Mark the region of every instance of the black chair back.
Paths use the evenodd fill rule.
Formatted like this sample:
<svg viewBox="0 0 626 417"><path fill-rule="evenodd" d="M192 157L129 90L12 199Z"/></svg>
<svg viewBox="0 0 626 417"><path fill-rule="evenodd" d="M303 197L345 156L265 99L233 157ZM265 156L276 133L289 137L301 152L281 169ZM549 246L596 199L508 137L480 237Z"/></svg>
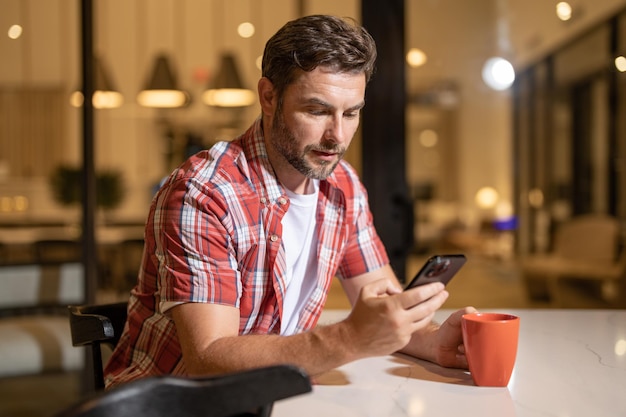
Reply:
<svg viewBox="0 0 626 417"><path fill-rule="evenodd" d="M122 333L127 317L127 302L120 302L111 304L95 305L69 306L70 318L70 327L73 346L85 346L91 350L91 355L93 378L93 385L89 391L98 391L104 389L104 382L102 352L101 345L105 344L114 349Z"/></svg>
<svg viewBox="0 0 626 417"><path fill-rule="evenodd" d="M241 417L248 416L269 417L275 401L310 392L312 388L308 377L301 369L288 365L279 365L219 376L200 378L187 378L170 376L150 377L123 384L108 391L104 391L56 415L55 417L227 417Z"/></svg>

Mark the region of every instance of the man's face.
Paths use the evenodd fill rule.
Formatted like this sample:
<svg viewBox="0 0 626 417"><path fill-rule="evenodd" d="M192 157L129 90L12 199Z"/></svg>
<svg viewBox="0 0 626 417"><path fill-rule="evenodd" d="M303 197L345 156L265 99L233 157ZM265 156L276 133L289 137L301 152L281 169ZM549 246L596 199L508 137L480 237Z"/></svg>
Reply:
<svg viewBox="0 0 626 417"><path fill-rule="evenodd" d="M311 72L305 72L285 90L282 106L278 103L273 114L268 143L268 151L281 181L285 182L281 175L300 176L302 182L308 178L323 179L330 175L346 151L358 127L361 110L364 104L365 78L364 74L354 74L334 73L319 67Z"/></svg>

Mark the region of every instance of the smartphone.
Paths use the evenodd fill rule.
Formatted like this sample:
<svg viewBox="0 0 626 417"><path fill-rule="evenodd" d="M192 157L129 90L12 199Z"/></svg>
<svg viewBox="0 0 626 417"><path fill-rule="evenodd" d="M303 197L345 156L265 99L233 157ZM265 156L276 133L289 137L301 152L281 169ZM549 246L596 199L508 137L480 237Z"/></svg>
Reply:
<svg viewBox="0 0 626 417"><path fill-rule="evenodd" d="M440 282L446 285L466 262L466 257L462 254L448 254L444 255L436 255L429 258L424 265L411 281L405 288L405 290L418 286L434 282Z"/></svg>

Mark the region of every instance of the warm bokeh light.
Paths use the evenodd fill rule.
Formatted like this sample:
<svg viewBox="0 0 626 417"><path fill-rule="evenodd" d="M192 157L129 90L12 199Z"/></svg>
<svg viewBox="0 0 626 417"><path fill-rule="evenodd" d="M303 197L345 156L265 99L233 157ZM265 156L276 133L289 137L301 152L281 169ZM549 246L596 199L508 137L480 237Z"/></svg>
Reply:
<svg viewBox="0 0 626 417"><path fill-rule="evenodd" d="M492 187L483 187L479 189L475 196L475 202L479 208L484 209L490 209L495 207L499 199L499 195L497 191Z"/></svg>
<svg viewBox="0 0 626 417"><path fill-rule="evenodd" d="M238 27L237 31L239 35L243 38L249 38L253 36L255 32L255 28L253 24L249 22L242 22Z"/></svg>
<svg viewBox="0 0 626 417"><path fill-rule="evenodd" d="M257 69L262 70L262 65L263 55L261 55L257 57L255 61L255 66L256 64Z"/></svg>
<svg viewBox="0 0 626 417"><path fill-rule="evenodd" d="M142 90L137 97L137 102L144 107L161 108L177 108L182 107L188 104L190 100L189 95L183 91L177 90Z"/></svg>
<svg viewBox="0 0 626 417"><path fill-rule="evenodd" d="M626 72L626 57L622 56L618 56L620 57L615 58L615 66L619 72Z"/></svg>
<svg viewBox="0 0 626 417"><path fill-rule="evenodd" d="M7 33L9 38L14 40L19 38L22 35L23 31L22 27L19 25L15 24L10 27Z"/></svg>
<svg viewBox="0 0 626 417"><path fill-rule="evenodd" d="M431 148L437 145L438 141L438 136L437 132L431 129L424 129L420 134L419 136L419 140L421 145L427 148Z"/></svg>
<svg viewBox="0 0 626 417"><path fill-rule="evenodd" d="M406 56L406 60L409 66L414 67L412 68L418 67L424 65L427 61L427 57L425 53L421 50L417 48L411 48L408 52Z"/></svg>
<svg viewBox="0 0 626 417"><path fill-rule="evenodd" d="M15 211L27 211L29 206L29 201L27 197L20 195L14 197L14 205Z"/></svg>
<svg viewBox="0 0 626 417"><path fill-rule="evenodd" d="M626 340L622 339L621 339L617 341L615 345L615 354L619 356L623 356L626 355Z"/></svg>
<svg viewBox="0 0 626 417"><path fill-rule="evenodd" d="M8 196L0 197L0 212L6 213L13 212L23 212L28 210L29 206L29 200L26 196L20 195L14 196Z"/></svg>
<svg viewBox="0 0 626 417"><path fill-rule="evenodd" d="M10 212L12 209L12 199L9 197L0 197L0 212Z"/></svg>
<svg viewBox="0 0 626 417"><path fill-rule="evenodd" d="M99 109L110 109L119 107L124 103L123 95L116 91L107 91L95 90L92 101L94 108ZM84 101L82 91L75 91L70 98L70 104L74 107L81 107Z"/></svg>
<svg viewBox="0 0 626 417"><path fill-rule="evenodd" d="M567 2L559 2L556 6L556 14L559 19L563 21L567 21L571 19L572 15L572 9L571 5Z"/></svg>
<svg viewBox="0 0 626 417"><path fill-rule="evenodd" d="M211 89L204 92L202 96L202 99L204 103L211 106L226 107L245 107L253 104L256 98L256 94L252 90L244 89L225 88L223 89Z"/></svg>
<svg viewBox="0 0 626 417"><path fill-rule="evenodd" d="M489 87L495 90L504 90L510 87L513 83L515 79L515 72L511 63L506 59L499 57L494 57L487 60L483 68L482 75L485 82Z"/></svg>

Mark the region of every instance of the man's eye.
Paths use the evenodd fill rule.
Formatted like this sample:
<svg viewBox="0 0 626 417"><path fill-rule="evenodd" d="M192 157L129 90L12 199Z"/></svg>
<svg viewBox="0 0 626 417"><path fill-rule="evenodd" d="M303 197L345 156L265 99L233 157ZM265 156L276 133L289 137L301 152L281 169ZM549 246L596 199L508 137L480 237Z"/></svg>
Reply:
<svg viewBox="0 0 626 417"><path fill-rule="evenodd" d="M355 118L359 116L359 112L357 111L353 111L355 112L350 112L344 113L344 117L351 119Z"/></svg>

